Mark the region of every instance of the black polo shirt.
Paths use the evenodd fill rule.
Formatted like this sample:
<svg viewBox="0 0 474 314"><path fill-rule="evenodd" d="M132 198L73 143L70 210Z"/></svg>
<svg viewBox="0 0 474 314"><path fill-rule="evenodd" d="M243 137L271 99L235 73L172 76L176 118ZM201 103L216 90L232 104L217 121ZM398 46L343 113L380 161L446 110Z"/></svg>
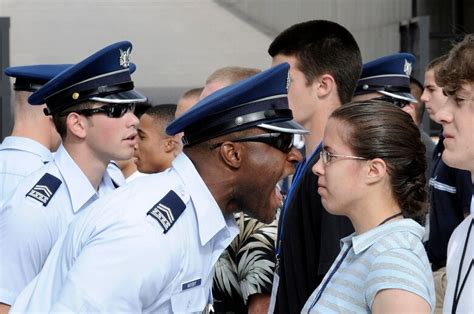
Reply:
<svg viewBox="0 0 474 314"><path fill-rule="evenodd" d="M430 205L429 223L430 225L429 238L425 245L433 270L446 266L447 252L447 248L450 236L454 230L464 219L466 214L470 213L470 206L472 195L472 184L470 172L450 167L443 162L441 158L444 148L443 141L444 137L441 135L438 143L433 153L433 169L431 177L429 181Z"/></svg>

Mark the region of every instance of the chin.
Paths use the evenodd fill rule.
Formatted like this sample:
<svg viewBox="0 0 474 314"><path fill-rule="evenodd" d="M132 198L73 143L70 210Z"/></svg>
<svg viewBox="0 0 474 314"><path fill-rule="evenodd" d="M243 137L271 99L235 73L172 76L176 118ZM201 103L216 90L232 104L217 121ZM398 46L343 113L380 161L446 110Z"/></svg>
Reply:
<svg viewBox="0 0 474 314"><path fill-rule="evenodd" d="M472 160L467 160L465 155L458 158L456 154L448 150L445 150L442 155L442 160L449 166L453 168L456 168L464 170L468 170L472 171L472 168L474 164Z"/></svg>

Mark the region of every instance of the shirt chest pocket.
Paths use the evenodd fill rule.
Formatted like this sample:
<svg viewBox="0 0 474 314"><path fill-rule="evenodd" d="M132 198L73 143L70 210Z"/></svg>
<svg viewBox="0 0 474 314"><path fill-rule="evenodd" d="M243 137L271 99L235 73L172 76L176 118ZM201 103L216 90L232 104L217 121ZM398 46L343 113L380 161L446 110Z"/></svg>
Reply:
<svg viewBox="0 0 474 314"><path fill-rule="evenodd" d="M183 313L202 312L206 307L209 296L209 289L201 286L198 286L181 291L171 296L171 300L172 308L173 313Z"/></svg>

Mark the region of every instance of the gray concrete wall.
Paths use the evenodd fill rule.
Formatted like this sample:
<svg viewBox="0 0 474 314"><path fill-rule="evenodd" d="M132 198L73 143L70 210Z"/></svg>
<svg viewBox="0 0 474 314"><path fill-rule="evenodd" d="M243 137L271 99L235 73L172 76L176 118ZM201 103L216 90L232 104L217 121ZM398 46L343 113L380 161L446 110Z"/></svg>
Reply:
<svg viewBox="0 0 474 314"><path fill-rule="evenodd" d="M266 50L272 39L211 0L16 0L0 0L0 16L11 16L10 39L10 65L18 65L48 63L78 62L92 53L111 43L122 40L130 40L134 45L132 59L138 66L134 78L138 87L149 96L159 102L175 102L180 94L188 88L203 85L207 76L218 67L234 65L265 68L271 65Z"/></svg>
<svg viewBox="0 0 474 314"><path fill-rule="evenodd" d="M256 27L273 36L295 23L312 19L325 19L334 21L343 25L353 33L361 48L364 61L369 61L378 57L401 50L399 30L400 21L411 19L411 0L286 0L216 0L218 3L253 23Z"/></svg>

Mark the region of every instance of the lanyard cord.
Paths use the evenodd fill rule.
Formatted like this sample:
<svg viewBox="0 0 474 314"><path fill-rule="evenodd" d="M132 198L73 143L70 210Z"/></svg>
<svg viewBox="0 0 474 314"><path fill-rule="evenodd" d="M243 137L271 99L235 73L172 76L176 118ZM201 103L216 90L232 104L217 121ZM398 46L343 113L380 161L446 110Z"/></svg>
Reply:
<svg viewBox="0 0 474 314"><path fill-rule="evenodd" d="M276 251L277 263L279 262L279 257L281 253L281 249L283 230L283 226L285 221L286 211L298 182L307 168L307 164L314 158L316 154L319 150L321 143L320 143L309 158L304 160L298 165L289 191L288 192L284 205L281 210L280 217L280 222L278 228L278 238Z"/></svg>
<svg viewBox="0 0 474 314"><path fill-rule="evenodd" d="M352 247L352 245L349 245L347 249L344 253L331 273L328 278L324 283L317 295L315 299L308 310L308 314L310 311L315 305L319 300L321 297L323 292L335 273L341 265L343 261L346 257L349 251Z"/></svg>
<svg viewBox="0 0 474 314"><path fill-rule="evenodd" d="M471 219L471 222L469 227L468 230L463 250L461 259L459 265L458 273L454 294L452 309L451 313L456 313L457 308L461 295L462 292L465 286L467 279L472 268L474 263L474 260L471 260L471 262L469 266L460 288L459 284L461 280L461 275L462 267L467 249L467 245L469 241L470 237L471 230L474 224L474 219ZM459 288L459 292L458 293L458 288Z"/></svg>
<svg viewBox="0 0 474 314"><path fill-rule="evenodd" d="M328 277L328 278L324 283L318 293L315 299L311 305L308 310L308 313L310 313L311 309L314 307L321 297L323 292L333 276L341 265L343 261L346 257L349 251L352 247L352 245L349 245L347 249L344 253L341 258L338 262L336 266ZM380 223L376 226L378 227L395 218L399 216L402 216L402 212L399 212L385 219Z"/></svg>

